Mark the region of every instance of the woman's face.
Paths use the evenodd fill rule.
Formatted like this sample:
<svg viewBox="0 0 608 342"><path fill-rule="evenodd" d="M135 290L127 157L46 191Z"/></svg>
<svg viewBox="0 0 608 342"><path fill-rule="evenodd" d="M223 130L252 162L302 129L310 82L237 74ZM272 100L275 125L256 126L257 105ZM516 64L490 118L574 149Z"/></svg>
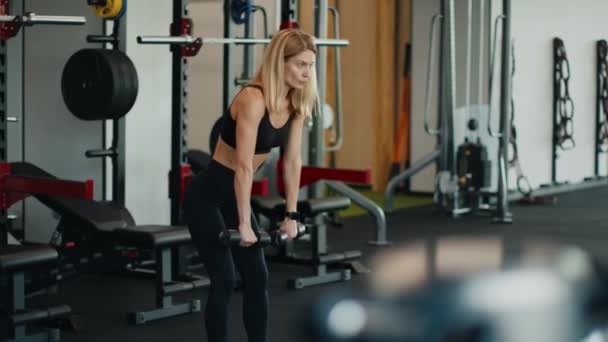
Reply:
<svg viewBox="0 0 608 342"><path fill-rule="evenodd" d="M313 51L306 50L289 58L285 63L285 68L284 72L286 85L291 88L299 89L303 89L306 84L311 78L315 62L315 55Z"/></svg>

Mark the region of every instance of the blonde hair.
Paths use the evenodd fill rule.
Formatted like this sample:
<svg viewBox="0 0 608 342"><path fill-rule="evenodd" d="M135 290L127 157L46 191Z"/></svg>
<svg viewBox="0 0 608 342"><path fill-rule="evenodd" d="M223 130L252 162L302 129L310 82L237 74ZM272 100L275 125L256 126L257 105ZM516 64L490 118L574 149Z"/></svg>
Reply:
<svg viewBox="0 0 608 342"><path fill-rule="evenodd" d="M307 50L317 53L313 37L297 29L286 29L280 31L273 36L269 46L265 50L262 64L255 75L254 80L260 83L264 90L264 98L265 104L269 111L275 112L279 110L280 100L281 102L280 94L285 93L286 87L284 76L285 61L289 58ZM291 106L296 115L311 115L314 103L317 98L317 87L316 70L313 65L309 81L303 89L292 89L289 95Z"/></svg>

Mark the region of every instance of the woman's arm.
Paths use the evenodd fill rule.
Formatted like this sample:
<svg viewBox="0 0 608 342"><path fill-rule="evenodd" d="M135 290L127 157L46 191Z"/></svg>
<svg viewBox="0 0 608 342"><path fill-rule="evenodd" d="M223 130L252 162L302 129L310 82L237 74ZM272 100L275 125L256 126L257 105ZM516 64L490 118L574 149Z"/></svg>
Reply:
<svg viewBox="0 0 608 342"><path fill-rule="evenodd" d="M285 188L286 206L286 210L289 212L293 212L297 210L298 191L299 191L302 162L301 155L302 134L304 125L305 117L304 115L298 115L293 120L291 124L287 145L284 154L283 163L283 176Z"/></svg>
<svg viewBox="0 0 608 342"><path fill-rule="evenodd" d="M254 172L253 163L258 127L265 111L264 99L260 92L253 89L249 88L242 91L233 105L236 110L236 151L234 188L238 211L239 219L239 229L248 227L251 228L251 215L250 198Z"/></svg>

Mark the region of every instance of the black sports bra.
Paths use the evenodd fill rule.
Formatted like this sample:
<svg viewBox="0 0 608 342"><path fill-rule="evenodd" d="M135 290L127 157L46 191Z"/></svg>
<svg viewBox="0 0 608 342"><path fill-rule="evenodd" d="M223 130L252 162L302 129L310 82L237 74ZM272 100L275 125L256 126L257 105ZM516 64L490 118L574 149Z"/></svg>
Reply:
<svg viewBox="0 0 608 342"><path fill-rule="evenodd" d="M283 146L287 140L290 124L293 118L293 114L289 116L289 118L285 124L279 128L275 128L271 123L268 110L266 109L263 117L259 124L255 149L255 154L260 154L269 153L272 148L275 147ZM236 148L236 120L230 115L230 106L226 111L222 120L222 126L220 135L223 141L231 147ZM255 84L249 84L244 87L253 87L258 89L263 92L263 88L259 85Z"/></svg>

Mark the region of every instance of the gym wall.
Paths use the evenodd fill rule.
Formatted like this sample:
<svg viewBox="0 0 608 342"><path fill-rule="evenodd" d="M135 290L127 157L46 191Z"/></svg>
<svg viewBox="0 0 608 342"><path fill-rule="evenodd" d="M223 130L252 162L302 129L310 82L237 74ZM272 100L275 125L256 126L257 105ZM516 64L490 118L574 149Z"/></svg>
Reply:
<svg viewBox="0 0 608 342"><path fill-rule="evenodd" d="M341 16L341 35L350 40L351 45L342 50L342 85L344 121L344 144L336 154L336 166L340 168L372 169L373 188L378 191L386 181L390 164L393 141L394 116L396 112L394 100L398 93L394 86L394 80L397 75L395 50L395 1L379 1L351 0L338 2Z"/></svg>
<svg viewBox="0 0 608 342"><path fill-rule="evenodd" d="M126 117L125 124L126 145L125 196L126 205L138 224L170 224L170 203L168 195L168 174L170 169L171 151L171 92L172 58L168 45L142 45L137 43L136 38L141 35L157 36L170 36L169 28L172 21L172 2L164 0L147 0L145 1L128 1L128 16L123 21L123 29L126 29L126 52L132 60L137 68L139 80L139 91L137 100L134 106ZM112 185L110 180L107 184Z"/></svg>
<svg viewBox="0 0 608 342"><path fill-rule="evenodd" d="M596 104L596 42L600 39L608 39L605 16L608 11L608 2L600 0L538 0L536 1L513 1L512 7L513 15L512 35L514 40L516 64L513 92L515 103L515 123L517 127L521 162L525 173L535 187L551 181L553 94L553 38L558 37L564 41L571 69L570 90L575 107L574 120L574 138L577 146L574 150L559 152L557 163L557 181L577 181L585 177L593 175L593 167L595 146ZM600 172L606 174L606 158L604 157L601 164ZM514 175L511 174L510 184L514 184ZM497 9L502 4L498 0Z"/></svg>
<svg viewBox="0 0 608 342"><path fill-rule="evenodd" d="M608 39L608 33L603 24L603 15L608 9L608 4L598 0L586 0L579 2L541 0L533 2L512 1L512 36L514 40L516 69L513 86L513 94L515 106L515 121L522 167L534 187L551 181L553 94L553 37L559 37L564 40L571 65L570 91L575 105L574 125L575 150L559 152L557 177L559 181L575 182L593 174L596 103L596 53L595 46L597 39ZM434 149L436 140L424 132L423 121L430 26L431 17L439 11L439 1L413 0L413 33L412 103L412 160L417 160ZM456 108L462 108L466 103L464 93L466 62L464 55L466 31L465 18L466 1L456 2L456 66ZM412 179L412 191L433 191L435 170L433 165ZM488 36L484 50L487 54L492 35L487 22L494 23L496 16L502 12L502 0L492 0L484 30ZM495 121L499 115L499 80L495 79L494 86L492 115ZM431 114L434 119L437 115L437 68L433 82ZM494 73L498 78L500 74L501 29L500 25ZM516 175L510 170L510 187L515 188ZM487 104L489 98L486 90L482 89L482 103ZM476 82L472 82L472 94L478 94ZM479 74L474 67L472 80L476 80ZM482 86L487 89L487 71L483 76L486 81ZM474 52L472 65L477 66L476 56ZM606 164L604 159L601 170L606 173ZM472 104L478 103L478 96L474 95ZM479 48L473 40L473 51ZM474 36L478 26L474 25ZM553 9L548 16L548 8ZM496 121L494 129L499 128ZM478 5L479 0L472 1Z"/></svg>
<svg viewBox="0 0 608 342"><path fill-rule="evenodd" d="M25 160L41 167L54 175L63 179L79 180L94 179L96 198L100 198L102 170L100 159L86 159L85 150L99 148L102 144L102 123L81 121L70 113L63 102L60 83L63 67L71 55L78 50L91 45L86 43L86 34L101 33L102 28L101 21L93 13L85 1L64 1L28 0L25 4L11 1L12 12L17 13L31 12L47 15L64 15L85 16L87 20L86 26L63 26L43 25L24 28L11 42L11 47L22 44L23 61L17 61L19 50L10 51L12 59L9 63L10 73L23 71L21 75L9 76L9 116L18 116L19 124L9 126L10 135L9 140L9 161ZM24 212L21 212L22 205L16 205L9 211L25 218L25 237L28 241L48 242L58 221L51 211L33 199L27 199L24 204ZM18 143L19 136L23 136L23 145Z"/></svg>

